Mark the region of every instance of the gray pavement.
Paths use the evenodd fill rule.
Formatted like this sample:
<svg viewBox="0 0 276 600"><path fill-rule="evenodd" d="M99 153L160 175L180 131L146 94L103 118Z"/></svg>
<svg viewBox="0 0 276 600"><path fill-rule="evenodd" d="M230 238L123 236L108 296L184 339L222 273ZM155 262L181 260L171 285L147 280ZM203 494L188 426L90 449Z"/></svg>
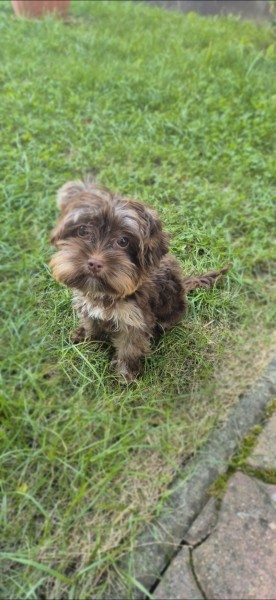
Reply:
<svg viewBox="0 0 276 600"><path fill-rule="evenodd" d="M269 362L260 378L240 400L221 427L214 431L195 457L185 465L172 484L169 496L158 516L140 534L131 550L124 555L118 564L119 576L112 578L105 595L105 600L132 600L157 599L180 600L211 599L262 600L268 598L276 600L276 471L275 467L276 453L276 416L271 416L264 425L266 411L276 397L276 357ZM239 451L246 436L252 431L252 427L262 424L263 429L250 455L227 481L219 499L210 495L210 489L221 475L226 474L235 452Z"/></svg>
<svg viewBox="0 0 276 600"><path fill-rule="evenodd" d="M196 12L205 16L212 15L225 15L229 14L238 15L244 18L257 20L264 19L273 19L271 8L268 0L145 0L153 5L170 10L178 10L185 13L192 12Z"/></svg>
<svg viewBox="0 0 276 600"><path fill-rule="evenodd" d="M276 413L268 421L258 439L257 444L241 470L237 470L229 479L221 502L211 497L185 536L180 549L163 575L153 594L154 600L173 599L194 600L210 599L235 600L276 600L276 420ZM274 481L265 484L262 479Z"/></svg>

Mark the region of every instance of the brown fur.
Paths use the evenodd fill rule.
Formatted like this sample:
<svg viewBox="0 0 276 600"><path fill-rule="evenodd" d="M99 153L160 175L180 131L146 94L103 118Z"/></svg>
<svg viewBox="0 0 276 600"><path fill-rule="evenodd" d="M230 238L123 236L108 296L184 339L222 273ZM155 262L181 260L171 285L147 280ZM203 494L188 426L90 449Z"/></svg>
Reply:
<svg viewBox="0 0 276 600"><path fill-rule="evenodd" d="M73 335L74 342L79 342L85 339L98 339L108 334L115 349L115 354L112 364L128 381L134 379L139 371L141 360L150 350L150 340L159 329L165 330L180 322L186 309L186 293L198 287L208 288L216 282L228 267L196 277L184 278L178 261L168 253L168 235L162 231L162 223L154 210L136 201L115 196L107 189L92 182L75 181L66 184L58 191L58 205L62 213L52 234L51 241L58 249L50 263L55 279L73 290L73 305L79 316L80 325Z"/></svg>

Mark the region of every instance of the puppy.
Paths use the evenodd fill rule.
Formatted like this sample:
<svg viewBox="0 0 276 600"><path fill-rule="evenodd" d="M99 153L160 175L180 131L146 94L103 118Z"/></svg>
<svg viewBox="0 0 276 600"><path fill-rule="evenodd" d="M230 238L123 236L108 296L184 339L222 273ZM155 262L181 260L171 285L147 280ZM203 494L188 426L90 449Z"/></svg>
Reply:
<svg viewBox="0 0 276 600"><path fill-rule="evenodd" d="M134 380L139 371L142 359L150 352L150 340L159 330L165 331L181 321L187 307L186 292L199 287L209 288L229 267L192 278L184 278L179 263L168 251L169 239L156 212L139 202L113 194L107 189L93 182L72 181L62 186L57 195L57 201L61 214L50 240L57 250L50 263L54 279L73 290L73 305L79 317L79 326L73 333L73 341L81 342L87 339L99 339L108 335L115 350L112 366L128 381Z"/></svg>

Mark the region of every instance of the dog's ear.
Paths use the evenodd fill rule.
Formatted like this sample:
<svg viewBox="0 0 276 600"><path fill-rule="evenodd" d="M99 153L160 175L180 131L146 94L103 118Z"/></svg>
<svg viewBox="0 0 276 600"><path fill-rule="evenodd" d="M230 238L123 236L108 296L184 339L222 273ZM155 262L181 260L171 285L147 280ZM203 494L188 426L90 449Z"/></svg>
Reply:
<svg viewBox="0 0 276 600"><path fill-rule="evenodd" d="M58 190L57 195L57 205L61 212L65 212L71 203L75 202L79 199L81 195L87 191L87 185L83 182L79 180L74 181L70 181L66 183Z"/></svg>
<svg viewBox="0 0 276 600"><path fill-rule="evenodd" d="M57 246L57 243L61 236L61 234L64 228L63 224L63 220L64 219L60 218L57 224L51 233L50 242L52 245Z"/></svg>
<svg viewBox="0 0 276 600"><path fill-rule="evenodd" d="M143 251L144 257L144 261L146 266L158 265L162 256L168 252L169 240L169 235L162 230L162 223L157 214L153 209L146 208L146 216L148 223L148 230L146 236L144 240L144 247Z"/></svg>
<svg viewBox="0 0 276 600"><path fill-rule="evenodd" d="M111 193L109 189L97 184L93 178L89 177L83 181L79 180L66 182L57 192L57 205L61 212L61 214L57 224L51 235L51 243L55 246L63 234L65 225L70 221L70 211L79 210L80 206L85 209L89 209L90 211L94 208L96 210L101 207L104 203L110 203L114 201L115 196Z"/></svg>
<svg viewBox="0 0 276 600"><path fill-rule="evenodd" d="M71 181L66 183L58 190L57 195L57 205L61 212L62 213L60 217L56 226L52 232L50 240L51 244L56 245L57 241L59 240L64 229L64 224L66 221L65 213L69 210L72 203L77 201L86 190L86 184L79 180L75 181Z"/></svg>
<svg viewBox="0 0 276 600"><path fill-rule="evenodd" d="M154 265L158 266L159 263L162 256L168 252L169 240L169 235L162 230L162 223L158 215L154 210L140 202L131 199L127 199L126 203L123 204L123 209L128 217L136 221L139 231L140 236L139 245L139 254L138 256L141 266L147 268Z"/></svg>
<svg viewBox="0 0 276 600"><path fill-rule="evenodd" d="M57 192L57 203L58 207L62 213L68 212L71 208L71 204L75 204L79 202L84 202L88 204L100 205L104 202L113 202L114 197L108 188L105 187L98 184L90 177L84 181L78 180L65 183Z"/></svg>

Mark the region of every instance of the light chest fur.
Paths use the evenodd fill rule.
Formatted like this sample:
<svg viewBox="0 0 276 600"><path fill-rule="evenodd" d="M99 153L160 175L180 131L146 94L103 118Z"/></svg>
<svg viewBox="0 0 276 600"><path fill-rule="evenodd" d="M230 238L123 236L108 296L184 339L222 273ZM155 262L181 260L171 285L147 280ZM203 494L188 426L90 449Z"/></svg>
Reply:
<svg viewBox="0 0 276 600"><path fill-rule="evenodd" d="M142 312L135 302L131 300L118 300L109 306L105 306L102 298L90 298L82 294L76 293L73 299L73 305L78 314L83 317L105 322L114 330L123 329L127 327L134 327L141 330L145 330L146 326L143 317Z"/></svg>

